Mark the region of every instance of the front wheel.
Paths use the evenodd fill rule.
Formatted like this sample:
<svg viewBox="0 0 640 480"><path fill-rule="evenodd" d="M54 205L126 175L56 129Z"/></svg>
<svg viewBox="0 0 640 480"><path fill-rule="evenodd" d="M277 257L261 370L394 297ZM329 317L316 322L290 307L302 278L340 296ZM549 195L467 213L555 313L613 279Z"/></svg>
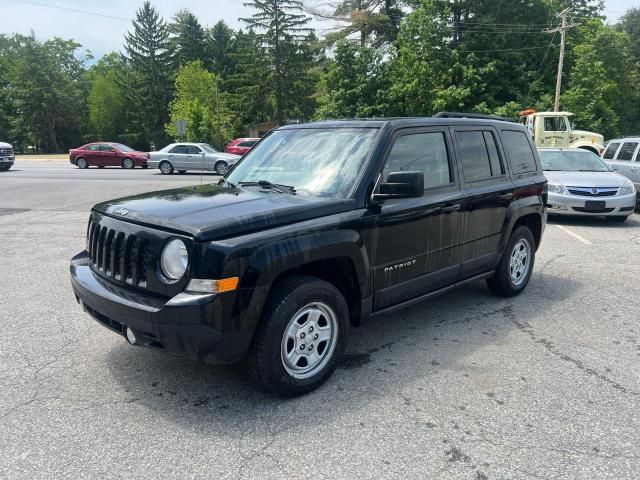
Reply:
<svg viewBox="0 0 640 480"><path fill-rule="evenodd" d="M76 159L76 166L80 169L84 169L88 168L89 164L88 164L87 160L81 157L81 158Z"/></svg>
<svg viewBox="0 0 640 480"><path fill-rule="evenodd" d="M125 158L122 162L122 168L125 169L132 169L136 166L135 165L133 160L129 158Z"/></svg>
<svg viewBox="0 0 640 480"><path fill-rule="evenodd" d="M520 294L525 288L529 281L533 270L535 259L535 241L529 228L521 226L514 230L504 252L493 277L487 280L487 284L491 291L497 295L505 297L512 297Z"/></svg>
<svg viewBox="0 0 640 480"><path fill-rule="evenodd" d="M287 279L278 285L268 299L264 314L246 358L246 362L252 376L260 385L281 395L291 397L305 394L319 387L331 376L346 348L349 329L349 313L347 304L343 296L332 284L316 278L304 276L297 276Z"/></svg>
<svg viewBox="0 0 640 480"><path fill-rule="evenodd" d="M221 175L225 175L227 172L229 168L227 163L223 161L220 161L216 163L214 168L217 174Z"/></svg>
<svg viewBox="0 0 640 480"><path fill-rule="evenodd" d="M169 175L173 173L174 169L171 163L167 161L164 161L160 163L159 168L162 174L167 175Z"/></svg>

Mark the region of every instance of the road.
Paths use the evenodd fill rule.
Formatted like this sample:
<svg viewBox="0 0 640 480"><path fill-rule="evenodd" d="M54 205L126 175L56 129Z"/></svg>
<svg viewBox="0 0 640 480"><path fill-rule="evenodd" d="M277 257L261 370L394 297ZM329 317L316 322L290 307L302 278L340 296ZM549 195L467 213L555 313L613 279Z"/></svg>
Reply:
<svg viewBox="0 0 640 480"><path fill-rule="evenodd" d="M283 400L255 389L239 367L208 367L174 355L132 347L85 315L73 299L68 276L69 258L83 248L88 210L93 203L122 195L201 182L200 175L163 177L152 171L92 170L80 171L60 162L25 162L0 177L0 237L3 247L0 276L3 292L0 304L0 479L96 478L229 479L323 478L378 479L413 478L446 479L637 479L640 456L640 265L640 217L636 215L626 225L612 225L600 220L559 220L548 224L529 288L517 299L498 299L481 282L410 309L373 320L367 327L353 330L347 356L332 379L318 391L299 399Z"/></svg>

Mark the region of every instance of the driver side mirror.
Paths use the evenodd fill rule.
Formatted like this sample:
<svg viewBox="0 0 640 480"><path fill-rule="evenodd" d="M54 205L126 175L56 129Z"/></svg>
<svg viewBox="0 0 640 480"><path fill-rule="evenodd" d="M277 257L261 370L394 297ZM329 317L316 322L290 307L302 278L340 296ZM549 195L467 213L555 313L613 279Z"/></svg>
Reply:
<svg viewBox="0 0 640 480"><path fill-rule="evenodd" d="M389 199L400 198L415 198L424 196L424 173L413 171L392 172L388 174L386 182L379 184L379 193L373 193L371 198L374 203L379 204Z"/></svg>

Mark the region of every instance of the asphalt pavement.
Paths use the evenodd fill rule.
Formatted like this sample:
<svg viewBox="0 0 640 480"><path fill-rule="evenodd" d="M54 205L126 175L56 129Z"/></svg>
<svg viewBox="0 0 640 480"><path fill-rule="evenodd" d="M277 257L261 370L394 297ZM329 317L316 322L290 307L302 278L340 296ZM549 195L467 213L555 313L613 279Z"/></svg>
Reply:
<svg viewBox="0 0 640 480"><path fill-rule="evenodd" d="M77 169L64 162L21 162L0 177L0 286L0 478L5 479L156 479L278 479L282 478L349 479L427 478L432 479L638 479L640 466L640 215L620 226L599 220L553 220L547 227L529 288L513 300L496 298L480 282L412 308L375 319L366 327L352 330L348 352L338 371L322 388L302 398L286 400L256 390L239 367L207 367L175 355L133 347L83 313L73 298L68 275L69 258L84 248L88 211L94 203L119 196L218 180L214 175L160 175L157 170Z"/></svg>

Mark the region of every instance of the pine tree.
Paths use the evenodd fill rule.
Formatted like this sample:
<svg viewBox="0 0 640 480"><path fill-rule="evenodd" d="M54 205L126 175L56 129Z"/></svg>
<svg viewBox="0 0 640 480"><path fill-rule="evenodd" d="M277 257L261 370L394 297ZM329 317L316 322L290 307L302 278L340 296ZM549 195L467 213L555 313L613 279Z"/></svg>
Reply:
<svg viewBox="0 0 640 480"><path fill-rule="evenodd" d="M187 9L181 9L174 17L174 21L169 25L169 29L172 35L171 41L178 65L183 65L192 61L203 60L205 56L205 31L195 15Z"/></svg>
<svg viewBox="0 0 640 480"><path fill-rule="evenodd" d="M168 26L152 6L148 0L137 12L133 24L133 31L126 33L123 58L131 71L123 81L130 113L129 121L138 129L138 133L143 139L151 141L157 145L163 144L166 139L164 128L168 118L168 105L171 98L174 61Z"/></svg>
<svg viewBox="0 0 640 480"><path fill-rule="evenodd" d="M234 31L222 20L206 31L206 59L205 64L209 70L219 75L224 79L233 73L234 63L232 57L234 50Z"/></svg>
<svg viewBox="0 0 640 480"><path fill-rule="evenodd" d="M275 115L278 123L283 124L292 110L295 106L295 99L291 94L295 80L295 73L303 69L300 63L305 61L305 57L299 54L298 46L303 42L307 41L313 30L305 26L312 20L302 12L302 0L254 0L243 5L253 8L257 11L252 17L241 19L257 34L271 69L269 83L273 91L275 103Z"/></svg>

